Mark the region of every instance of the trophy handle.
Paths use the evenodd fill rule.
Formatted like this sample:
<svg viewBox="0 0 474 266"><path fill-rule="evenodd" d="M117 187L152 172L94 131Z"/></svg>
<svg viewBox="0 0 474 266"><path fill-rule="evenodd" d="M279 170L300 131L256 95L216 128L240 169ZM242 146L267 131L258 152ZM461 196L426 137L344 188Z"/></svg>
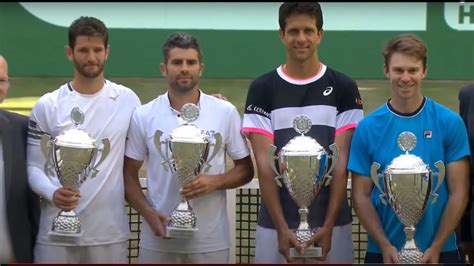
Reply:
<svg viewBox="0 0 474 266"><path fill-rule="evenodd" d="M371 178L374 184L381 194L379 195L381 202L385 205L386 205L386 201L384 197L386 197L386 194L382 189L379 183L379 176L380 176L377 172L381 165L379 163L375 162L374 162L371 167Z"/></svg>
<svg viewBox="0 0 474 266"><path fill-rule="evenodd" d="M213 136L215 140L215 143L210 145L213 146L213 152L209 158L204 162L206 166L205 167L203 172L207 172L211 165L209 162L216 156L220 149L222 145L222 137L220 133L215 133Z"/></svg>
<svg viewBox="0 0 474 266"><path fill-rule="evenodd" d="M281 175L278 172L275 165L275 153L277 148L275 145L271 144L269 147L268 154L269 165L276 175L275 177L274 177L277 184L280 188L282 185L280 179L281 179Z"/></svg>
<svg viewBox="0 0 474 266"><path fill-rule="evenodd" d="M162 141L161 142L161 137L163 134L163 132L157 129L154 135L154 143L158 153L162 158L164 160L160 163L163 165L165 171L168 171L167 165L168 161L167 156L166 158L161 149L161 145L167 143Z"/></svg>
<svg viewBox="0 0 474 266"><path fill-rule="evenodd" d="M50 151L52 147L50 142L51 138L51 136L47 134L43 134L41 137L40 144L41 151L46 159L44 169L45 173L50 176L53 176L54 174L53 170L54 166L51 162L51 151Z"/></svg>
<svg viewBox="0 0 474 266"><path fill-rule="evenodd" d="M442 184L444 180L445 174L445 167L444 163L440 160L435 163L436 168L438 169L438 173L436 173L432 174L438 176L438 180L436 188L432 191L430 195L432 199L432 204L436 203L438 196L438 194L436 193Z"/></svg>
<svg viewBox="0 0 474 266"><path fill-rule="evenodd" d="M45 134L44 133L41 137L40 144L41 150L43 154L47 159L48 157L48 151L50 143L49 142L51 138L49 135Z"/></svg>
<svg viewBox="0 0 474 266"><path fill-rule="evenodd" d="M328 157L332 159L331 165L329 169L326 174L326 180L324 186L328 186L330 183L332 179L332 172L337 162L339 157L339 153L338 146L334 143L330 145L329 148L332 152L332 155L328 155L330 156Z"/></svg>
<svg viewBox="0 0 474 266"><path fill-rule="evenodd" d="M93 166L90 174L90 178L94 178L97 174L99 172L97 169L99 165L103 162L109 153L110 151L110 142L108 138L105 138L101 140L103 147L101 150L101 156L98 162Z"/></svg>

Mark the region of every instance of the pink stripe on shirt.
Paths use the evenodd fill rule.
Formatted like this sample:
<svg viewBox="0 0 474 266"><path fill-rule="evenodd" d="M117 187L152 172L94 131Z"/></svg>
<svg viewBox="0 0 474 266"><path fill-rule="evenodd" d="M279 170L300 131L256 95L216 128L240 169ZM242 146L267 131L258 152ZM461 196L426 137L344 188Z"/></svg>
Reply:
<svg viewBox="0 0 474 266"><path fill-rule="evenodd" d="M352 123L354 124L349 124L340 128L336 130L336 135L337 135L349 129L355 128L357 127L357 123Z"/></svg>
<svg viewBox="0 0 474 266"><path fill-rule="evenodd" d="M241 130L242 132L247 133L256 133L264 135L272 139L272 140L274 139L274 135L271 133L267 131L260 128L247 127L243 127Z"/></svg>

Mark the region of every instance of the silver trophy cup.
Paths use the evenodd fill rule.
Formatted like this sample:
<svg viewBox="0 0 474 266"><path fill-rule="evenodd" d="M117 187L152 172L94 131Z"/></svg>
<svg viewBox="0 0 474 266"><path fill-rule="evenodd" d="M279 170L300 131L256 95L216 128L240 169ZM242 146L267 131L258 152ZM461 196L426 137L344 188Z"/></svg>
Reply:
<svg viewBox="0 0 474 266"><path fill-rule="evenodd" d="M74 123L76 127L65 131L53 139L48 135L43 135L40 142L42 152L46 158L45 171L48 176L56 176L63 187L78 190L82 183L88 178L94 178L98 172L97 168L103 161L108 154L110 149L110 144L108 139L102 139L103 146L102 150L98 148L95 140L86 132L78 127L84 120L84 113L76 107L71 110L71 119ZM49 233L50 237L71 238L78 238L84 233L79 220L74 210L68 211L60 211L57 217L53 220L52 229ZM99 160L95 163L98 157L98 152L102 152Z"/></svg>
<svg viewBox="0 0 474 266"><path fill-rule="evenodd" d="M379 174L380 163L373 162L371 169L371 177L375 186L380 192L380 199L384 205L387 199L399 220L404 225L404 229L406 236L406 242L403 247L398 253L398 257L401 263L406 264L415 263L419 263L423 254L417 246L414 240L415 231L415 227L423 216L430 198L434 204L438 196L436 193L443 182L445 174L445 167L442 161L435 162L435 165L438 169L438 173L433 173L420 157L408 153L416 147L416 136L411 132L401 132L397 140L398 145L405 153L393 159L391 163L386 168L383 173ZM433 190L434 180L437 176L437 186ZM379 183L379 178L381 178L384 185L384 190Z"/></svg>
<svg viewBox="0 0 474 266"><path fill-rule="evenodd" d="M161 139L163 132L157 130L154 136L154 140L156 148L163 159L164 169L170 168L173 174L178 180L181 187L185 184L191 181L200 174L207 171L210 166L209 162L216 156L222 144L222 138L219 132L213 135L215 142L212 144L210 137L203 133L201 129L191 123L197 119L199 115L199 109L195 104L187 103L181 108L181 118L186 122L170 132L168 139L162 141ZM193 211L187 199L181 197L181 200L177 207L173 210L170 221L166 228L166 237L187 239L192 238L198 229L196 226L196 215ZM212 145L214 149L211 156L209 152ZM166 146L164 149L166 154L162 153L162 145Z"/></svg>
<svg viewBox="0 0 474 266"><path fill-rule="evenodd" d="M338 159L338 149L335 143L329 146L333 155L329 155L321 145L313 138L303 135L310 131L312 124L310 118L304 115L299 115L294 119L293 124L295 130L301 135L293 138L283 147L277 156L275 156L276 146L272 145L269 150L269 155L270 165L276 174L277 185L281 186L280 179L282 179L292 198L299 207L300 222L295 232L299 245L303 245L313 237L314 231L310 226L308 221L309 207L320 191L323 186L329 185L332 177L329 175L334 167ZM321 247L310 246L305 248L303 254L299 254L295 248L290 248L290 256L297 258L314 258L321 257L322 253ZM278 159L280 174L277 170L275 166L275 159ZM332 161L329 168L329 159L333 160Z"/></svg>

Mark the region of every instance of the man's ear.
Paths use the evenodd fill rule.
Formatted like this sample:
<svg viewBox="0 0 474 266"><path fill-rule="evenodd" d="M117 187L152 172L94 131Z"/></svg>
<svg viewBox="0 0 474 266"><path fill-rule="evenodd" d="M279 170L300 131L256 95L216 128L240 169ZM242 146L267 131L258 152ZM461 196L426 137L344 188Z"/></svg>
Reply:
<svg viewBox="0 0 474 266"><path fill-rule="evenodd" d="M164 78L165 76L166 78L167 70L166 72L166 67L163 62L162 64L161 62L160 66L160 70Z"/></svg>
<svg viewBox="0 0 474 266"><path fill-rule="evenodd" d="M385 77L389 78L389 73L388 68L386 64L383 65L383 70Z"/></svg>
<svg viewBox="0 0 474 266"><path fill-rule="evenodd" d="M67 45L64 47L64 51L69 60L71 60L72 62L73 56L73 49Z"/></svg>
<svg viewBox="0 0 474 266"><path fill-rule="evenodd" d="M201 63L199 72L199 76L201 76L204 70L205 66L205 65Z"/></svg>
<svg viewBox="0 0 474 266"><path fill-rule="evenodd" d="M105 53L105 60L109 59L108 58L108 57L110 50L110 46L109 44L106 48Z"/></svg>

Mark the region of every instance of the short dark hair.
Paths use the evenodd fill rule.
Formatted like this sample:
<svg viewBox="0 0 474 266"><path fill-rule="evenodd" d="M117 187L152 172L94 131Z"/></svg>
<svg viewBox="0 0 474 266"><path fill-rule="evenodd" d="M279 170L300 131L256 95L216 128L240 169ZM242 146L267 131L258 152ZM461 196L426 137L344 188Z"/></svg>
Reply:
<svg viewBox="0 0 474 266"><path fill-rule="evenodd" d="M198 56L199 62L202 62L202 52L201 52L198 40L193 36L187 33L183 32L176 32L169 36L169 37L163 45L162 51L163 55L163 62L165 63L168 61L169 57L169 51L172 49L177 47L183 49L194 49L198 52Z"/></svg>
<svg viewBox="0 0 474 266"><path fill-rule="evenodd" d="M287 18L293 15L305 14L314 17L316 20L316 26L319 32L322 28L323 24L323 18L321 6L318 2L284 2L279 9L279 22L280 30L284 31L286 27Z"/></svg>
<svg viewBox="0 0 474 266"><path fill-rule="evenodd" d="M387 67L389 66L389 62L393 54L398 52L403 54L415 57L418 60L422 60L423 68L426 69L427 61L427 48L424 42L417 36L413 34L403 34L395 37L388 42L385 46L383 50L382 54L384 58L384 62Z"/></svg>
<svg viewBox="0 0 474 266"><path fill-rule="evenodd" d="M77 36L87 36L91 37L94 36L98 36L103 37L104 42L104 46L107 47L108 45L108 29L102 21L98 19L93 17L81 16L81 17L73 21L74 22L70 25L68 33L69 47L74 48L76 41Z"/></svg>

